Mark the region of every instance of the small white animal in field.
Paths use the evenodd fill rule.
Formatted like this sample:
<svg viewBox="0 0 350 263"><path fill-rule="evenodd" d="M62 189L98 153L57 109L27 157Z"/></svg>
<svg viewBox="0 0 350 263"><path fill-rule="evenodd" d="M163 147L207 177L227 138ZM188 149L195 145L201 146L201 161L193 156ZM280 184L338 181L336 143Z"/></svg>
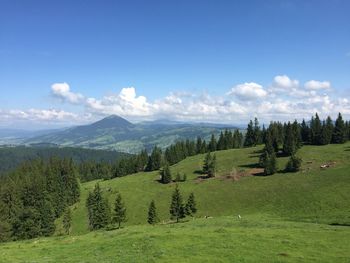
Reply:
<svg viewBox="0 0 350 263"><path fill-rule="evenodd" d="M239 221L241 218L240 213L238 216Z"/></svg>

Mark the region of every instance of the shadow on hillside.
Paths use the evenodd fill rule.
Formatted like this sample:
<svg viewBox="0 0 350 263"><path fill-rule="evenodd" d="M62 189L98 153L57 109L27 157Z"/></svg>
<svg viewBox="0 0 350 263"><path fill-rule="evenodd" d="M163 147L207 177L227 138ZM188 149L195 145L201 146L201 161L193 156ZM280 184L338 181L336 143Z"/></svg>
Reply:
<svg viewBox="0 0 350 263"><path fill-rule="evenodd" d="M345 151L350 151L350 147L347 147L346 149L345 147Z"/></svg>
<svg viewBox="0 0 350 263"><path fill-rule="evenodd" d="M204 174L202 170L196 170L192 173L202 175Z"/></svg>
<svg viewBox="0 0 350 263"><path fill-rule="evenodd" d="M257 163L252 163L250 164L246 164L240 165L237 167L246 168L251 168L251 169L255 168L259 168L259 164Z"/></svg>

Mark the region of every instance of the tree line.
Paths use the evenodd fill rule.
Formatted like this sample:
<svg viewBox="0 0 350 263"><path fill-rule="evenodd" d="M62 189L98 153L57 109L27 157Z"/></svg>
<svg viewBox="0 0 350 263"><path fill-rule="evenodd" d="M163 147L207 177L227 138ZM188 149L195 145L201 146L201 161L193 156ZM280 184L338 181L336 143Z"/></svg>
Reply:
<svg viewBox="0 0 350 263"><path fill-rule="evenodd" d="M52 157L46 163L41 159L26 162L21 165L13 172L1 178L0 191L0 241L27 239L42 236L49 236L53 234L55 230L55 226L54 221L63 214L67 208L79 200L80 192L79 183L75 166L72 159L67 158L63 159Z"/></svg>
<svg viewBox="0 0 350 263"><path fill-rule="evenodd" d="M277 170L277 155L290 156L284 171L291 172L295 172L300 169L302 160L296 155L297 151L305 144L316 145L326 145L331 143L336 144L344 143L350 139L350 123L343 120L341 113L339 113L335 122L328 116L325 120L321 121L317 113L311 119L311 120L308 124L304 119L300 124L296 121L283 124L279 122L272 122L267 129L263 129L261 132L261 139L265 144L264 148L259 160L260 167L264 168L264 174L269 175L274 174Z"/></svg>

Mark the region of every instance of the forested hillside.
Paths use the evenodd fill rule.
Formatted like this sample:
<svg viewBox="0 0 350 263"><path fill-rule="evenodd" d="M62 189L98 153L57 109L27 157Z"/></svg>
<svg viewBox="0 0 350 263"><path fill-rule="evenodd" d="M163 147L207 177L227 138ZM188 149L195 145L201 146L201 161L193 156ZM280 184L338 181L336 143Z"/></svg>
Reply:
<svg viewBox="0 0 350 263"><path fill-rule="evenodd" d="M54 156L62 158L71 158L74 162L78 164L85 161L106 162L114 162L122 157L130 156L125 153L114 152L116 151L96 150L79 148L67 147L62 148L56 147L39 146L35 147L17 146L15 147L0 147L0 176L5 173L14 169L24 161L39 159L48 160L49 158Z"/></svg>

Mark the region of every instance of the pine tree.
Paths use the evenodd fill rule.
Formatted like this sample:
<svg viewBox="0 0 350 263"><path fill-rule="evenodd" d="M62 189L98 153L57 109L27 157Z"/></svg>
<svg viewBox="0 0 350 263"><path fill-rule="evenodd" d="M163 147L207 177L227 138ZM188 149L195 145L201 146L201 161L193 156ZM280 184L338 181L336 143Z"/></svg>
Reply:
<svg viewBox="0 0 350 263"><path fill-rule="evenodd" d="M274 174L277 170L277 162L275 153L270 154L265 150L261 156L260 157L260 161L259 159L260 165L263 169L264 167L264 175L270 175Z"/></svg>
<svg viewBox="0 0 350 263"><path fill-rule="evenodd" d="M251 147L256 145L255 142L255 134L254 132L253 123L251 119L248 125L245 137L244 146L247 147Z"/></svg>
<svg viewBox="0 0 350 263"><path fill-rule="evenodd" d="M217 169L217 167L216 154L213 155L215 156L213 156L209 165L208 172L208 177L215 177Z"/></svg>
<svg viewBox="0 0 350 263"><path fill-rule="evenodd" d="M296 134L293 131L292 125L289 121L286 127L285 136L283 147L283 152L287 155L293 155L296 151L297 147L296 146L296 137L295 139Z"/></svg>
<svg viewBox="0 0 350 263"><path fill-rule="evenodd" d="M321 143L321 133L322 125L319 117L317 113L316 113L315 117L316 118L312 117L310 125L310 130L311 130L310 134L311 140L311 144L316 145L320 145Z"/></svg>
<svg viewBox="0 0 350 263"><path fill-rule="evenodd" d="M310 143L310 129L308 125L306 123L304 119L303 120L301 126L301 135L302 141L305 145L306 142L306 144Z"/></svg>
<svg viewBox="0 0 350 263"><path fill-rule="evenodd" d="M176 219L176 222L179 222L179 220L185 217L185 211L183 203L181 194L179 189L177 185L172 195L171 203L170 207L170 211L171 219Z"/></svg>
<svg viewBox="0 0 350 263"><path fill-rule="evenodd" d="M94 230L102 228L107 226L110 222L110 210L109 206L108 201L107 199L103 198L101 190L99 184L97 183L92 193L89 193L86 204L88 209L89 221L89 225L91 230Z"/></svg>
<svg viewBox="0 0 350 263"><path fill-rule="evenodd" d="M114 212L113 219L113 223L118 223L118 228L120 228L121 224L121 223L126 221L126 209L122 200L121 194L117 193L115 201Z"/></svg>
<svg viewBox="0 0 350 263"><path fill-rule="evenodd" d="M152 171L160 169L162 162L162 153L161 149L156 146L155 146L151 154L148 159L148 162L146 167L146 171Z"/></svg>
<svg viewBox="0 0 350 263"><path fill-rule="evenodd" d="M208 152L205 157L203 166L203 170L202 168L204 174L208 174L209 168L212 161L212 159L211 152Z"/></svg>
<svg viewBox="0 0 350 263"><path fill-rule="evenodd" d="M216 151L217 149L217 142L214 134L212 134L211 137L208 147L209 149L209 151Z"/></svg>
<svg viewBox="0 0 350 263"><path fill-rule="evenodd" d="M65 210L63 217L63 227L65 231L65 233L69 235L70 233L71 226L72 220L71 211L69 207Z"/></svg>
<svg viewBox="0 0 350 263"><path fill-rule="evenodd" d="M298 157L294 155L292 155L289 160L286 166L285 171L288 172L296 172L300 170L301 165L302 161L301 158Z"/></svg>
<svg viewBox="0 0 350 263"><path fill-rule="evenodd" d="M197 211L196 204L195 200L194 193L191 193L186 204L185 209L185 214L189 216L193 216Z"/></svg>
<svg viewBox="0 0 350 263"><path fill-rule="evenodd" d="M346 140L346 129L344 121L343 121L341 113L339 113L335 123L335 125L332 137L332 143L340 144L345 142Z"/></svg>
<svg viewBox="0 0 350 263"><path fill-rule="evenodd" d="M169 165L167 164L162 168L160 174L161 172L161 181L163 184L167 184L172 182L172 177Z"/></svg>
<svg viewBox="0 0 350 263"><path fill-rule="evenodd" d="M158 218L155 204L154 200L152 200L149 206L148 215L148 223L152 225L153 225L159 222L159 218Z"/></svg>
<svg viewBox="0 0 350 263"><path fill-rule="evenodd" d="M258 145L262 143L262 132L261 132L258 119L255 116L254 123L254 144L257 145Z"/></svg>

